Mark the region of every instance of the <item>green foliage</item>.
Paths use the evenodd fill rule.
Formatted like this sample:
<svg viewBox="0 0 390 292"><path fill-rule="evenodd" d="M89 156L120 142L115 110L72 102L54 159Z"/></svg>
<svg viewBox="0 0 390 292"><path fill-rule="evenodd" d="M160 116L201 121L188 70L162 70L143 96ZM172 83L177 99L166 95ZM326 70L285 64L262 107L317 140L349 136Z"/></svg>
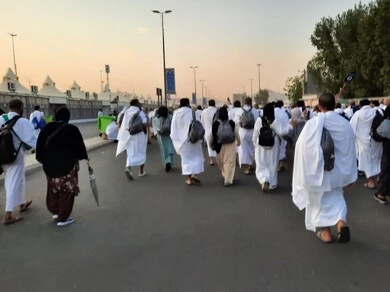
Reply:
<svg viewBox="0 0 390 292"><path fill-rule="evenodd" d="M315 27L311 40L312 44L317 48L317 52L308 65L318 86L320 91L338 93L348 72L357 72L357 77L348 87L344 93L346 98L358 97L381 96L390 94L390 0L378 0L368 5L360 4L334 18L323 18Z"/></svg>
<svg viewBox="0 0 390 292"><path fill-rule="evenodd" d="M296 76L288 78L285 85L284 92L285 90L290 101L296 102L303 98L303 75L301 74L296 75Z"/></svg>
<svg viewBox="0 0 390 292"><path fill-rule="evenodd" d="M269 97L269 93L267 89L263 89L258 92L254 98L256 104L257 103L259 105L265 105L268 101Z"/></svg>

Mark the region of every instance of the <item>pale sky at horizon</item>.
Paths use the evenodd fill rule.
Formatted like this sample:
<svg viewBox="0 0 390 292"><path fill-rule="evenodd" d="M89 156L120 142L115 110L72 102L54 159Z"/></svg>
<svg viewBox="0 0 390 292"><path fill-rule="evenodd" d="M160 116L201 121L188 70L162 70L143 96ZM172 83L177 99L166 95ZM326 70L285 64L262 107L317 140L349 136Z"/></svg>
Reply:
<svg viewBox="0 0 390 292"><path fill-rule="evenodd" d="M206 1L172 0L161 1L153 0L136 1L132 0L91 1L63 0L16 0L12 2L0 0L2 10L0 16L0 73L4 74L8 66L13 70L12 47L10 32L18 34L15 40L16 60L19 78L23 85L41 85L47 74L55 81L58 89L64 91L76 80L82 90L100 92L100 72L106 63L111 65L110 86L112 92L117 90L133 92L154 97L156 88L163 85L161 22L160 16L150 10L174 10L165 17L166 66L176 69L176 88L179 97L190 97L194 89L193 71L188 67L197 65L197 85L198 99L201 95L200 79L204 79L213 97L223 99L245 89L250 95L250 83L249 78L253 78L253 92L258 90L257 63L262 63L260 87L282 92L286 79L304 68L315 51L310 42L315 23L325 16L334 16L358 4L358 0L335 0L321 1L299 0L294 1L280 0L245 0L241 1L221 0Z"/></svg>

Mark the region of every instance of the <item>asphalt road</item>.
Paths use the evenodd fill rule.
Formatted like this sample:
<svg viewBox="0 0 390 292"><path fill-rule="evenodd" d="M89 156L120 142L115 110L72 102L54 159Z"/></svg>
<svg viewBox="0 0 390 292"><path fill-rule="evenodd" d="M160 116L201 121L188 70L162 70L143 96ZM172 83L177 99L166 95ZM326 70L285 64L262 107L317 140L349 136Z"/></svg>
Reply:
<svg viewBox="0 0 390 292"><path fill-rule="evenodd" d="M99 131L97 128L97 122L87 122L89 123L85 123L75 124L80 130L82 134L84 139L86 139L96 137L99 135Z"/></svg>
<svg viewBox="0 0 390 292"><path fill-rule="evenodd" d="M147 169L149 176L128 181L124 174L125 157L114 158L115 146L110 145L91 153L91 163L95 170L101 196L101 207L97 209L90 191L86 168L83 162L80 176L81 194L77 199L73 215L77 220L75 224L61 229L55 225L45 207L45 179L43 173L37 172L27 178L27 190L34 203L22 222L8 227L0 226L0 291L217 291L389 291L390 245L390 207L381 206L372 199L372 193L361 187L362 181L347 196L352 237L352 242L343 246L337 243L326 245L318 241L314 234L304 229L304 215L291 202L289 185L286 173L281 175L279 191L272 194L263 194L254 176L237 175L236 185L230 188L224 188L222 179L216 167L207 166L201 186L186 186L178 168L166 175L160 161L158 148L155 143L149 148ZM0 208L4 208L4 189L0 187Z"/></svg>

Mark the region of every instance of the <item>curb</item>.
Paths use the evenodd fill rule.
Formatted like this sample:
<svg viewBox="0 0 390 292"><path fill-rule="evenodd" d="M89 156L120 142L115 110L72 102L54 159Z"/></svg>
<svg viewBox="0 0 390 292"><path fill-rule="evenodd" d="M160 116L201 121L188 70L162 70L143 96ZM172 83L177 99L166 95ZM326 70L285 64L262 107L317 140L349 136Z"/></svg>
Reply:
<svg viewBox="0 0 390 292"><path fill-rule="evenodd" d="M38 163L29 166L25 168L25 175L26 177L39 171L42 170L42 166L41 164L37 162ZM109 140L103 140L103 141L97 144L87 147L87 152L91 152L99 149L110 144L114 144L114 142ZM0 183L3 184L4 180L4 176L1 176L0 179Z"/></svg>

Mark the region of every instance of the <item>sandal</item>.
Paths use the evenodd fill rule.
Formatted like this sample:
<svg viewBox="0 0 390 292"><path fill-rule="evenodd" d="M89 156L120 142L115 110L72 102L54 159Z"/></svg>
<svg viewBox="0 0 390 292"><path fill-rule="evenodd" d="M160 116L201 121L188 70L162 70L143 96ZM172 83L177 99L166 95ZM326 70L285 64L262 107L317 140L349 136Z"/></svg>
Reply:
<svg viewBox="0 0 390 292"><path fill-rule="evenodd" d="M32 203L32 200L30 200L24 204L20 207L20 212L26 212Z"/></svg>
<svg viewBox="0 0 390 292"><path fill-rule="evenodd" d="M343 226L338 233L338 241L341 243L346 243L350 241L350 230L348 226Z"/></svg>
<svg viewBox="0 0 390 292"><path fill-rule="evenodd" d="M191 177L191 179L193 182L200 183L201 181L199 178L195 177Z"/></svg>
<svg viewBox="0 0 390 292"><path fill-rule="evenodd" d="M332 239L327 241L328 240L324 240L323 236L322 236L324 231L326 230L320 230L316 232L316 235L318 239L319 239L324 243L329 244L327 243L332 243L333 241Z"/></svg>
<svg viewBox="0 0 390 292"><path fill-rule="evenodd" d="M5 219L3 220L3 224L6 226L11 225L18 222L22 221L24 218L18 215L19 216L13 217L9 217L11 218Z"/></svg>
<svg viewBox="0 0 390 292"><path fill-rule="evenodd" d="M193 180L186 180L186 184L187 186L191 186L195 184L191 181Z"/></svg>

